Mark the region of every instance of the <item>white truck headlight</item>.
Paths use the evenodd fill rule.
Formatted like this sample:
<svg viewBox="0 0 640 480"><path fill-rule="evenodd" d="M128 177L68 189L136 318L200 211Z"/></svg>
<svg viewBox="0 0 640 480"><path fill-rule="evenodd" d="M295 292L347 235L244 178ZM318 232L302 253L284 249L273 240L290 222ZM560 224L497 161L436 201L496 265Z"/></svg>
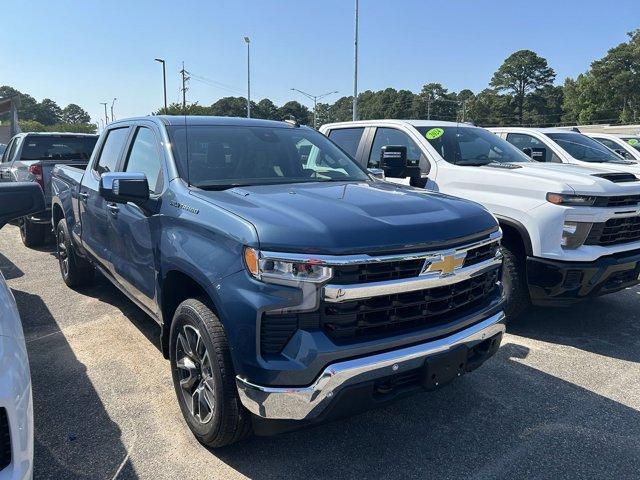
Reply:
<svg viewBox="0 0 640 480"><path fill-rule="evenodd" d="M255 278L266 282L277 283L303 282L316 283L320 283L329 280L332 276L332 269L318 261L310 259L305 260L287 259L275 255L267 254L255 249L249 247L245 247L244 254L244 259L245 265L250 274Z"/></svg>
<svg viewBox="0 0 640 480"><path fill-rule="evenodd" d="M594 196L580 195L569 194L547 193L546 197L547 201L557 205L570 206L593 206L598 198Z"/></svg>
<svg viewBox="0 0 640 480"><path fill-rule="evenodd" d="M561 244L564 249L576 249L583 245L592 227L592 223L584 222L565 221L563 225Z"/></svg>

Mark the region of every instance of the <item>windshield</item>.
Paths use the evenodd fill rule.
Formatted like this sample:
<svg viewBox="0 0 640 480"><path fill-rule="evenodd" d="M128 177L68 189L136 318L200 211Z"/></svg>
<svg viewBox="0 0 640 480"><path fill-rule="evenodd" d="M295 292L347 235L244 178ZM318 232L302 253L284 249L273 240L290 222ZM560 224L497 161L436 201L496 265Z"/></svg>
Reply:
<svg viewBox="0 0 640 480"><path fill-rule="evenodd" d="M233 126L174 126L168 128L181 175L190 185L207 189L222 189L236 186L308 182L366 181L370 179L367 173L326 137L315 131L305 128L284 128Z"/></svg>
<svg viewBox="0 0 640 480"><path fill-rule="evenodd" d="M622 141L623 140L630 146L639 151L640 151L640 137L622 137Z"/></svg>
<svg viewBox="0 0 640 480"><path fill-rule="evenodd" d="M21 155L21 160L89 160L97 140L98 136L83 136L39 135L28 135L25 140Z"/></svg>
<svg viewBox="0 0 640 480"><path fill-rule="evenodd" d="M571 156L578 160L589 162L624 162L624 159L597 141L584 135L576 133L546 133L544 134L553 140Z"/></svg>
<svg viewBox="0 0 640 480"><path fill-rule="evenodd" d="M415 127L421 133L446 162L463 166L479 166L494 163L519 163L532 161L529 157L511 144L485 129L465 126L447 126L431 127Z"/></svg>

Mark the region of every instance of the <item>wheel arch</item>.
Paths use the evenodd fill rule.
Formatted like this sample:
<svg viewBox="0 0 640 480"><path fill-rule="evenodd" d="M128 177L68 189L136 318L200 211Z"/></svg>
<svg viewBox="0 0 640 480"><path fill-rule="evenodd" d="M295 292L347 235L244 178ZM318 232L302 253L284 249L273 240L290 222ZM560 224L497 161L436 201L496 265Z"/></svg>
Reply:
<svg viewBox="0 0 640 480"><path fill-rule="evenodd" d="M509 218L498 216L496 217L503 232L503 239L514 238L520 241L527 256L533 255L533 248L530 236L526 228L523 224L516 220Z"/></svg>
<svg viewBox="0 0 640 480"><path fill-rule="evenodd" d="M57 226L58 222L62 219L65 218L64 211L61 205L57 202L53 202L52 207L52 224L54 231Z"/></svg>
<svg viewBox="0 0 640 480"><path fill-rule="evenodd" d="M162 352L165 358L169 358L169 342L172 319L176 309L180 303L189 298L204 298L210 301L215 309L215 303L205 286L204 282L185 272L181 269L174 268L167 271L163 277L161 282L160 295L160 307L162 320L161 327L161 346Z"/></svg>

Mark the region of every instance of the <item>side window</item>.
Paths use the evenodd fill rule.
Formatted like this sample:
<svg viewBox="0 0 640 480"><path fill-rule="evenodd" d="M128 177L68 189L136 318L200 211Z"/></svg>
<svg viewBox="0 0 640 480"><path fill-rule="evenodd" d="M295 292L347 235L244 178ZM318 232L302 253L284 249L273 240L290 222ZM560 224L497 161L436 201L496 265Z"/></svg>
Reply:
<svg viewBox="0 0 640 480"><path fill-rule="evenodd" d="M507 141L528 154L534 160L540 162L545 162L560 163L561 161L550 148L546 144L532 136L527 134L515 133L509 133L506 138Z"/></svg>
<svg viewBox="0 0 640 480"><path fill-rule="evenodd" d="M95 172L99 175L109 172L114 172L115 170L121 153L128 136L129 128L127 127L109 130L107 136L101 150L99 158L94 167Z"/></svg>
<svg viewBox="0 0 640 480"><path fill-rule="evenodd" d="M405 133L399 130L391 128L377 128L373 144L368 163L368 167L373 168L377 168L380 163L380 155L382 147L391 145L396 146L405 146L407 149L407 160L420 160L421 156L421 151L417 144Z"/></svg>
<svg viewBox="0 0 640 480"><path fill-rule="evenodd" d="M357 150L363 134L364 132L364 127L359 128L347 128L331 130L327 136L338 145L353 158L356 159Z"/></svg>
<svg viewBox="0 0 640 480"><path fill-rule="evenodd" d="M16 139L13 139L8 145L2 158L2 163L6 163L9 162L15 152L15 146L17 143Z"/></svg>
<svg viewBox="0 0 640 480"><path fill-rule="evenodd" d="M143 127L139 127L137 131L127 158L126 165L124 171L130 172L143 173L146 175L151 193L159 193L162 188L162 170L161 161L154 134L149 128Z"/></svg>
<svg viewBox="0 0 640 480"><path fill-rule="evenodd" d="M622 147L615 142L609 139L593 137L596 140L623 157L623 158L628 159L633 159L632 155L628 152Z"/></svg>

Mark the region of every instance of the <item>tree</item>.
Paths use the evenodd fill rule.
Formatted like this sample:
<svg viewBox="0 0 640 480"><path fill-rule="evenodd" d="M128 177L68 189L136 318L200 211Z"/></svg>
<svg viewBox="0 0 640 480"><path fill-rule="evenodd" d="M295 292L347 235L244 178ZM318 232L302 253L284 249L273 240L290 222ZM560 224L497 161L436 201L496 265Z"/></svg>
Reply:
<svg viewBox="0 0 640 480"><path fill-rule="evenodd" d="M66 106L62 111L62 122L70 124L89 124L91 119L90 116L86 111L76 104L73 103Z"/></svg>
<svg viewBox="0 0 640 480"><path fill-rule="evenodd" d="M439 83L428 83L423 86L415 109L415 117L423 119L436 119L448 121L455 121L458 115L459 104L456 93L451 93Z"/></svg>
<svg viewBox="0 0 640 480"><path fill-rule="evenodd" d="M46 98L36 105L36 109L35 120L45 125L52 125L61 122L62 116L62 109L58 106L56 102L50 99Z"/></svg>
<svg viewBox="0 0 640 480"><path fill-rule="evenodd" d="M277 118L277 107L270 99L266 98L261 100L257 103L252 111L252 116L256 118L267 119L273 120Z"/></svg>
<svg viewBox="0 0 640 480"><path fill-rule="evenodd" d="M243 97L223 97L211 105L209 115L237 117L247 117L247 100ZM252 104L252 110L255 110L255 104Z"/></svg>
<svg viewBox="0 0 640 480"><path fill-rule="evenodd" d="M278 108L276 116L278 120L282 120L287 119L292 116L301 124L307 125L311 123L311 114L308 108L296 101L289 101L283 105L279 108Z"/></svg>
<svg viewBox="0 0 640 480"><path fill-rule="evenodd" d="M494 74L490 83L495 88L499 91L504 91L509 92L513 95L518 116L519 123L522 124L524 119L524 111L525 99L528 94L539 90L546 86L552 85L555 78L555 73L553 69L548 66L546 59L539 56L534 52L529 50L520 50L510 55Z"/></svg>

